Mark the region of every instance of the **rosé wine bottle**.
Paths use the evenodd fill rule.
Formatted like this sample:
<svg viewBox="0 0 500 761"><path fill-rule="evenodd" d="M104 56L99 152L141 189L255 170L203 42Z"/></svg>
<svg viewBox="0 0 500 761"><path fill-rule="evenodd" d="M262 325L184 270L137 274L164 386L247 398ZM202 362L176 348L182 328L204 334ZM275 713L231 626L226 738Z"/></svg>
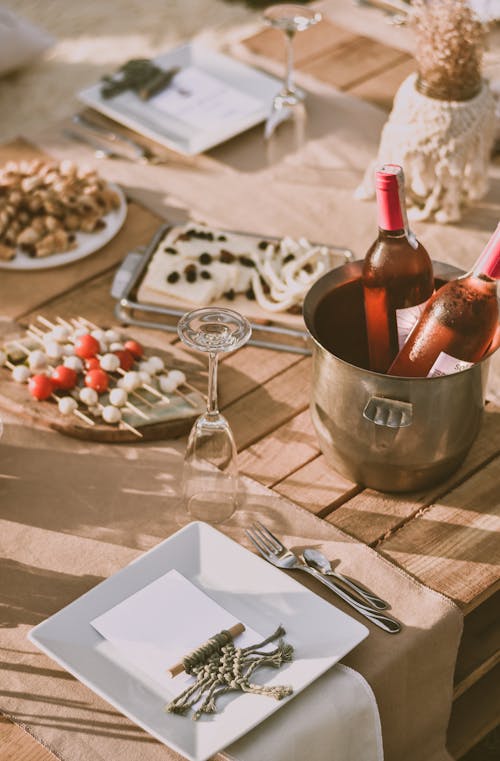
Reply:
<svg viewBox="0 0 500 761"><path fill-rule="evenodd" d="M422 309L434 290L433 268L428 253L408 228L404 191L404 175L401 166L388 163L376 172L376 187L379 235L366 254L363 267L362 279L366 325L369 351L369 368L375 372L385 373L420 316Z"/></svg>
<svg viewBox="0 0 500 761"><path fill-rule="evenodd" d="M435 377L465 370L483 357L498 334L499 311L496 288L497 282L500 278L500 223L483 252L470 272L463 276L444 285L432 296L408 339L389 369L387 374L410 377Z"/></svg>

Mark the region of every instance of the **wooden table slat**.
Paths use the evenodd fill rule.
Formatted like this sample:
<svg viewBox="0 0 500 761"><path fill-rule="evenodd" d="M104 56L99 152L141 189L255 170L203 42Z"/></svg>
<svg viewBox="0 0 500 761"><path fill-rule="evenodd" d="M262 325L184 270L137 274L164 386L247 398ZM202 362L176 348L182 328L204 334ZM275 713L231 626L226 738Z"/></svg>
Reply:
<svg viewBox="0 0 500 761"><path fill-rule="evenodd" d="M465 616L463 634L458 653L455 674L454 694L455 700L487 673L495 667L500 659L500 632L498 626L498 612L500 608L500 592L494 595L478 607Z"/></svg>
<svg viewBox="0 0 500 761"><path fill-rule="evenodd" d="M448 733L447 746L454 759L459 759L463 756L486 735L498 725L498 718L500 714L500 666L498 666L479 681L453 704Z"/></svg>
<svg viewBox="0 0 500 761"><path fill-rule="evenodd" d="M317 58L299 67L304 73L341 89L352 87L409 59L408 55L395 50L368 38L358 37L356 39Z"/></svg>
<svg viewBox="0 0 500 761"><path fill-rule="evenodd" d="M453 599L466 611L471 610L496 592L500 587L498 568L500 564L500 507L498 477L500 458L496 458L484 468L405 525L386 541L381 542L378 548L384 555L403 567L423 583Z"/></svg>
<svg viewBox="0 0 500 761"><path fill-rule="evenodd" d="M357 36L327 19L323 19L320 23L295 36L293 44L295 65L298 69L304 64L321 56L332 49L356 40ZM266 58L285 63L285 40L283 32L270 28L265 28L242 42L252 53Z"/></svg>

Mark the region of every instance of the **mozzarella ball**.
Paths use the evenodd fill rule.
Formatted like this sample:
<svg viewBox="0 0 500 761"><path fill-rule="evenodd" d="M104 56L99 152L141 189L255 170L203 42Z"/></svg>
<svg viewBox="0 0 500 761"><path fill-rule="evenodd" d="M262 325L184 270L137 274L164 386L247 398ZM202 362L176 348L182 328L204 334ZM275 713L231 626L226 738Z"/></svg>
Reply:
<svg viewBox="0 0 500 761"><path fill-rule="evenodd" d="M175 381L171 379L170 375L162 375L158 376L158 380L160 388L163 393L174 393L177 387Z"/></svg>
<svg viewBox="0 0 500 761"><path fill-rule="evenodd" d="M119 342L112 342L109 346L109 350L113 352L117 351L121 351L125 349L123 343Z"/></svg>
<svg viewBox="0 0 500 761"><path fill-rule="evenodd" d="M78 356L72 355L65 358L63 362L64 366L68 367L72 369L78 373L83 372L84 366L82 361Z"/></svg>
<svg viewBox="0 0 500 761"><path fill-rule="evenodd" d="M96 339L100 344L107 344L107 340L105 331L99 329L95 329L91 331L90 335Z"/></svg>
<svg viewBox="0 0 500 761"><path fill-rule="evenodd" d="M176 383L176 387L183 385L186 381L186 376L183 372L179 370L173 369L168 373L168 377L172 380L171 381Z"/></svg>
<svg viewBox="0 0 500 761"><path fill-rule="evenodd" d="M75 339L84 335L87 335L89 332L87 328L81 327L79 327L75 329L73 336Z"/></svg>
<svg viewBox="0 0 500 761"><path fill-rule="evenodd" d="M123 382L122 386L125 390L129 391L133 391L138 388L142 385L142 381L139 373L135 371L129 371L123 378Z"/></svg>
<svg viewBox="0 0 500 761"><path fill-rule="evenodd" d="M152 356L146 361L151 370L146 370L149 372L151 371L155 374L161 372L165 369L165 364L162 358L158 356Z"/></svg>
<svg viewBox="0 0 500 761"><path fill-rule="evenodd" d="M85 387L80 390L79 397L82 402L83 403L90 407L96 405L98 402L98 394L93 388Z"/></svg>
<svg viewBox="0 0 500 761"><path fill-rule="evenodd" d="M33 351L28 354L28 363L31 370L39 370L44 368L48 365L46 353L38 349Z"/></svg>
<svg viewBox="0 0 500 761"><path fill-rule="evenodd" d="M116 330L110 329L105 331L105 340L110 343L116 342L120 342L121 340L121 336Z"/></svg>
<svg viewBox="0 0 500 761"><path fill-rule="evenodd" d="M119 357L112 353L107 353L102 356L100 360L100 364L102 369L108 372L115 372L120 366L120 361Z"/></svg>
<svg viewBox="0 0 500 761"><path fill-rule="evenodd" d="M145 384L150 385L153 383L153 379L151 375L147 372L143 370L139 370L139 375L141 380L141 384L143 385Z"/></svg>
<svg viewBox="0 0 500 761"><path fill-rule="evenodd" d="M45 343L45 349L47 356L51 359L60 359L63 355L63 350L59 343L55 341L49 341Z"/></svg>
<svg viewBox="0 0 500 761"><path fill-rule="evenodd" d="M127 403L128 399L128 394L124 389L120 388L113 388L109 393L109 400L112 406L121 407Z"/></svg>
<svg viewBox="0 0 500 761"><path fill-rule="evenodd" d="M71 343L67 343L62 345L62 350L63 356L67 356L68 357L74 355L74 347Z"/></svg>
<svg viewBox="0 0 500 761"><path fill-rule="evenodd" d="M0 350L0 366L3 366L7 360L7 354L2 350Z"/></svg>
<svg viewBox="0 0 500 761"><path fill-rule="evenodd" d="M58 325L50 332L51 339L59 343L65 344L71 336L71 332L69 328L63 325Z"/></svg>
<svg viewBox="0 0 500 761"><path fill-rule="evenodd" d="M115 406L111 405L106 405L102 410L102 417L105 422L112 424L119 422L121 419L121 413L119 409Z"/></svg>
<svg viewBox="0 0 500 761"><path fill-rule="evenodd" d="M75 399L69 396L65 396L60 398L58 402L58 408L62 415L69 415L73 413L78 407L78 405Z"/></svg>
<svg viewBox="0 0 500 761"><path fill-rule="evenodd" d="M29 368L25 365L18 365L13 368L12 373L12 379L19 383L25 383L31 376L31 372Z"/></svg>

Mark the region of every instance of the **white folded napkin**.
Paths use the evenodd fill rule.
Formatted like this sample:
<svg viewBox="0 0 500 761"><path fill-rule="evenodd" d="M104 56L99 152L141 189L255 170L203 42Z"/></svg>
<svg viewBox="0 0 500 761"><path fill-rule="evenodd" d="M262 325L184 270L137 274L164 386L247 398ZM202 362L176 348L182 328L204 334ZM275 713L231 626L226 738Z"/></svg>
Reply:
<svg viewBox="0 0 500 761"><path fill-rule="evenodd" d="M223 754L229 761L327 761L383 761L382 737L378 709L372 690L364 678L357 672L341 664L337 664L262 724L226 749Z"/></svg>

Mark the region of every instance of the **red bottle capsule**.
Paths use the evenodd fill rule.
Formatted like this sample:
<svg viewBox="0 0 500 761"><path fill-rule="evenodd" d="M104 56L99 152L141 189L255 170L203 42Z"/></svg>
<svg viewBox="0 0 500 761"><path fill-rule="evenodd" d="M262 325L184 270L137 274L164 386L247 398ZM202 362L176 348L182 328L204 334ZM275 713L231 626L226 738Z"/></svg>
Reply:
<svg viewBox="0 0 500 761"><path fill-rule="evenodd" d="M76 371L63 365L59 365L54 370L51 377L53 383L56 388L64 390L71 390L76 386L77 380L77 375Z"/></svg>
<svg viewBox="0 0 500 761"><path fill-rule="evenodd" d="M144 354L144 350L141 344L137 341L133 339L130 339L125 342L124 347L127 351L131 353L133 357L137 360L141 358Z"/></svg>
<svg viewBox="0 0 500 761"><path fill-rule="evenodd" d="M124 349L125 350L118 350L114 352L116 356L120 359L120 367L125 371L130 371L134 364L134 358L132 354L128 350Z"/></svg>
<svg viewBox="0 0 500 761"><path fill-rule="evenodd" d="M106 372L101 369L93 369L86 373L84 381L86 386L93 389L98 393L103 393L108 390L109 384L109 377Z"/></svg>
<svg viewBox="0 0 500 761"><path fill-rule="evenodd" d="M78 337L75 342L75 354L82 359L88 359L95 356L100 351L100 344L94 337L89 334L85 334Z"/></svg>
<svg viewBox="0 0 500 761"><path fill-rule="evenodd" d="M28 384L29 391L33 397L39 401L48 399L54 391L54 385L51 378L43 374L39 374L31 377Z"/></svg>

